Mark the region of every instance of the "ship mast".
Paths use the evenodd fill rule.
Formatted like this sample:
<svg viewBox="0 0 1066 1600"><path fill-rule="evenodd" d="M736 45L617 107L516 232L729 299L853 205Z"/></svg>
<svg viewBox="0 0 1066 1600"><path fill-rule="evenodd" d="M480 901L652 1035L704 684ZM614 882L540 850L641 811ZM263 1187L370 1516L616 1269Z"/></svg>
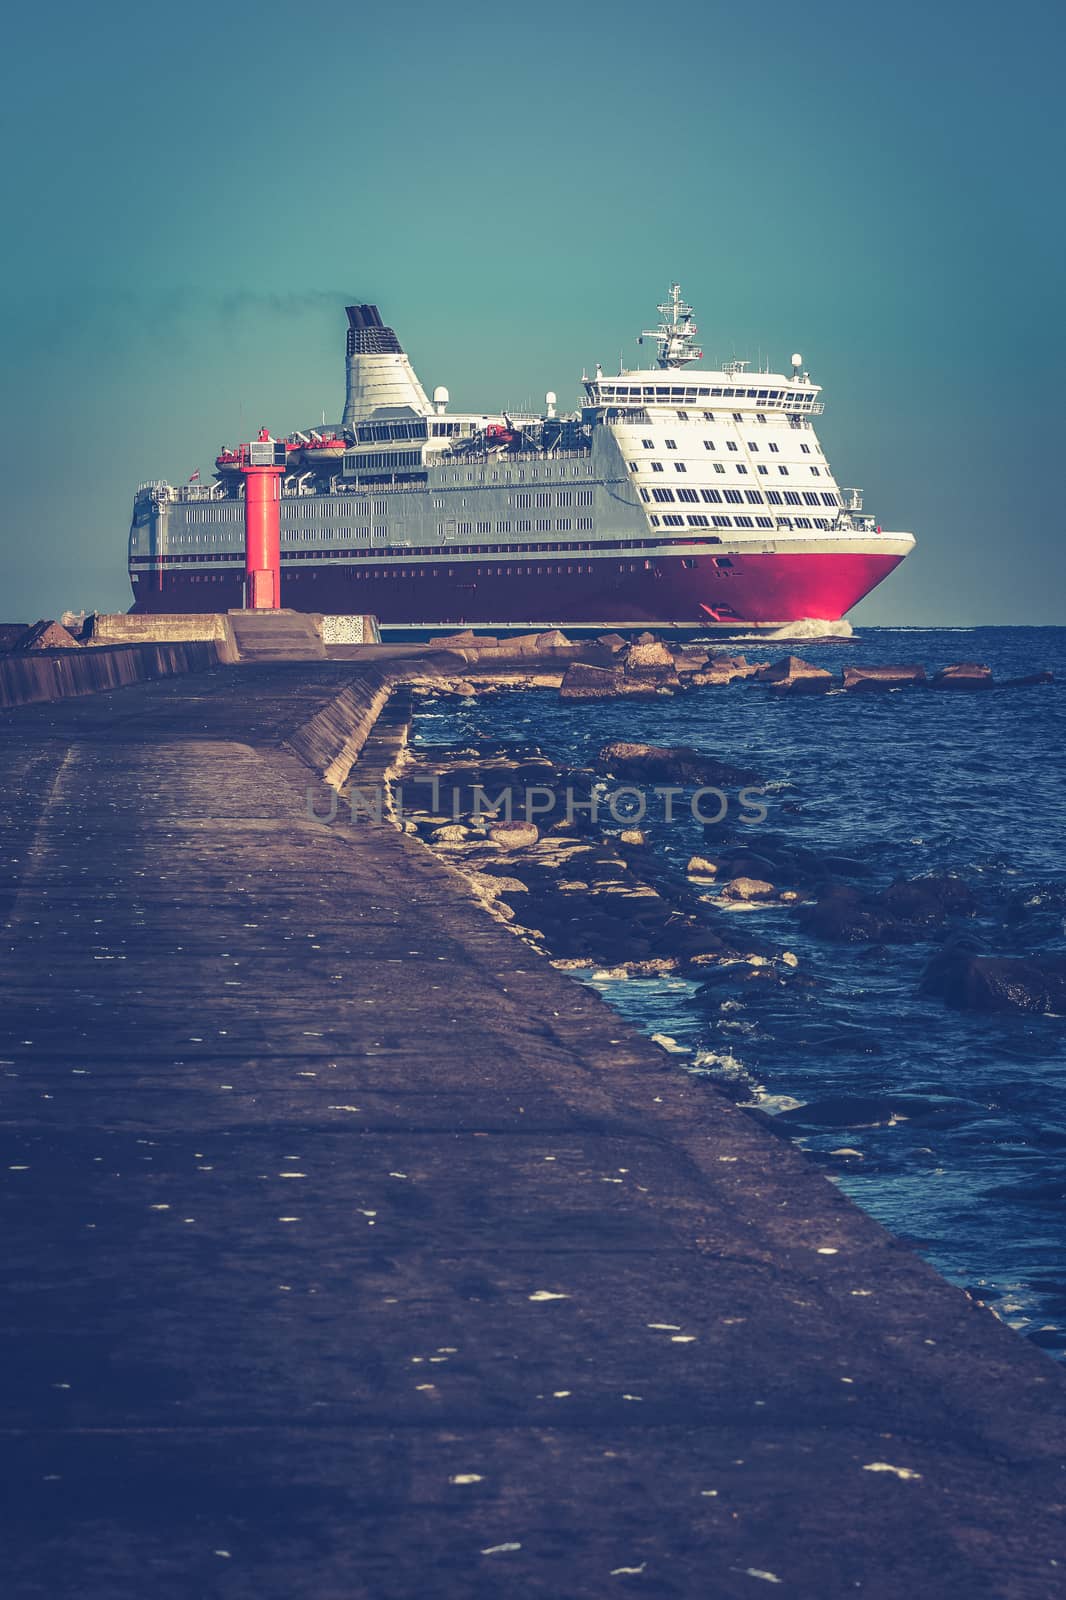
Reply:
<svg viewBox="0 0 1066 1600"><path fill-rule="evenodd" d="M693 308L684 301L679 284L673 283L666 301L657 307L663 320L655 330L643 330L641 341L645 338L655 339L658 351L657 360L660 369L677 369L691 362L702 359L703 351L696 346L697 326L693 320Z"/></svg>

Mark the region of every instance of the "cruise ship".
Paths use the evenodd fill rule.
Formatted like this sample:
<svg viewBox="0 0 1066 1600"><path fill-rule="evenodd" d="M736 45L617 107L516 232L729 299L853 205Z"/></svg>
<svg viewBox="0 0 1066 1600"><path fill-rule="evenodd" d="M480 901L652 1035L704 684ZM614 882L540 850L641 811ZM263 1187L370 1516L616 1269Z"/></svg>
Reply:
<svg viewBox="0 0 1066 1600"><path fill-rule="evenodd" d="M743 360L705 369L692 309L675 283L659 309L661 321L639 337L656 349L654 366L583 375L581 407L563 415L549 391L542 414L453 412L444 386L429 399L394 331L370 304L348 306L344 416L337 422L221 449L212 483L146 483L137 492L128 547L134 612L219 612L245 604L244 495L248 461L273 462L280 493L280 604L304 612L377 616L383 631L473 626L491 630L647 628L702 630L775 627L804 619L839 620L905 558L916 542L910 532L887 531L865 512L859 489L840 486L815 434L822 393L794 354L790 372L751 371Z"/></svg>

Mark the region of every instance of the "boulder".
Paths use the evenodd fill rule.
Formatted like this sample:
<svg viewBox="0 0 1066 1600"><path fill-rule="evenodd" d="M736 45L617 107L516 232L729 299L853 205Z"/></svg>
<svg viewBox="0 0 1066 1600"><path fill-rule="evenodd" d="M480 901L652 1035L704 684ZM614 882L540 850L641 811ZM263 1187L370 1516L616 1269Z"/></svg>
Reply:
<svg viewBox="0 0 1066 1600"><path fill-rule="evenodd" d="M769 684L792 684L801 680L807 680L828 686L832 676L828 671L819 668L794 655L788 655L771 664L759 667L753 675L757 681Z"/></svg>
<svg viewBox="0 0 1066 1600"><path fill-rule="evenodd" d="M550 630L540 634L536 638L536 647L538 651L544 652L559 648L569 647L570 642L566 635L558 630Z"/></svg>
<svg viewBox="0 0 1066 1600"><path fill-rule="evenodd" d="M940 951L927 968L920 985L920 992L938 996L955 1008L986 1012L1013 1011L1041 1014L1066 1012L1066 956L1059 954L1006 957L985 953L968 941L959 941Z"/></svg>
<svg viewBox="0 0 1066 1600"><path fill-rule="evenodd" d="M691 877L702 878L715 878L718 873L717 863L697 855L690 858L685 869L686 874Z"/></svg>
<svg viewBox="0 0 1066 1600"><path fill-rule="evenodd" d="M1011 688L1044 685L1054 682L1054 673L1048 669L1044 669L1035 673L1003 680L998 687Z"/></svg>
<svg viewBox="0 0 1066 1600"><path fill-rule="evenodd" d="M843 688L850 692L872 692L927 683L924 665L915 665L881 666L847 666L843 673Z"/></svg>
<svg viewBox="0 0 1066 1600"><path fill-rule="evenodd" d="M471 837L471 830L467 827L460 824L447 824L437 828L432 832L431 837L433 844L455 844L464 842Z"/></svg>
<svg viewBox="0 0 1066 1600"><path fill-rule="evenodd" d="M648 844L647 836L642 829L623 829L619 837L621 844L625 845L642 847Z"/></svg>
<svg viewBox="0 0 1066 1600"><path fill-rule="evenodd" d="M959 663L946 666L937 671L930 682L933 689L959 690L977 690L988 689L993 686L992 670L987 665L971 663Z"/></svg>
<svg viewBox="0 0 1066 1600"><path fill-rule="evenodd" d="M616 697L621 691L621 673L616 669L591 666L575 663L566 670L560 689L560 697L564 699L599 699Z"/></svg>
<svg viewBox="0 0 1066 1600"><path fill-rule="evenodd" d="M624 664L626 673L643 672L649 669L667 669L673 673L675 669L675 658L662 642L653 641L649 643L632 644L625 653Z"/></svg>
<svg viewBox="0 0 1066 1600"><path fill-rule="evenodd" d="M726 883L722 891L724 897L734 900L747 901L767 899L775 893L774 885L768 881L742 876L731 879Z"/></svg>
<svg viewBox="0 0 1066 1600"><path fill-rule="evenodd" d="M518 820L509 822L502 822L491 825L488 830L488 837L495 844L509 850L527 848L537 843L540 837L539 829L534 823Z"/></svg>
<svg viewBox="0 0 1066 1600"><path fill-rule="evenodd" d="M928 938L931 931L943 925L950 917L972 915L976 909L976 901L963 881L949 875L898 881L880 893L868 894L852 885L832 883L823 889L814 905L803 910L801 920L804 927L817 937L846 942L914 942Z"/></svg>
<svg viewBox="0 0 1066 1600"><path fill-rule="evenodd" d="M626 649L627 642L622 636L616 633L608 633L597 637L596 643L606 649L612 654L617 654Z"/></svg>
<svg viewBox="0 0 1066 1600"><path fill-rule="evenodd" d="M766 684L767 690L775 696L809 695L827 692L833 685L833 676L827 671L818 669L816 674L807 674L794 678Z"/></svg>
<svg viewBox="0 0 1066 1600"><path fill-rule="evenodd" d="M702 671L708 664L708 653L705 648L697 646L682 646L673 653L673 659L676 672L680 675L686 675Z"/></svg>
<svg viewBox="0 0 1066 1600"><path fill-rule="evenodd" d="M16 642L12 648L16 651L23 652L61 648L81 648L81 643L64 627L58 622L42 619L30 627Z"/></svg>
<svg viewBox="0 0 1066 1600"><path fill-rule="evenodd" d="M617 776L643 782L692 786L716 786L754 783L759 780L756 774L687 747L664 747L628 742L614 742L603 747L599 753L599 763Z"/></svg>
<svg viewBox="0 0 1066 1600"><path fill-rule="evenodd" d="M450 635L432 636L429 641L430 644L467 646L476 643L476 637L472 630L465 630Z"/></svg>

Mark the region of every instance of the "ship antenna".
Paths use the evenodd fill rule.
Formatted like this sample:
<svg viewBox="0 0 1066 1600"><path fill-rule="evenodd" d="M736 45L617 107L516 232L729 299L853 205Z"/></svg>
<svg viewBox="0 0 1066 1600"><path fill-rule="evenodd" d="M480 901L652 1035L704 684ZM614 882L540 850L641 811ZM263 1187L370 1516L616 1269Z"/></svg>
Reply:
<svg viewBox="0 0 1066 1600"><path fill-rule="evenodd" d="M655 330L643 330L641 338L647 337L656 340L658 365L662 368L679 368L688 363L701 359L703 353L696 343L698 329L693 319L693 308L685 302L678 283L672 283L668 298L657 307L662 320Z"/></svg>

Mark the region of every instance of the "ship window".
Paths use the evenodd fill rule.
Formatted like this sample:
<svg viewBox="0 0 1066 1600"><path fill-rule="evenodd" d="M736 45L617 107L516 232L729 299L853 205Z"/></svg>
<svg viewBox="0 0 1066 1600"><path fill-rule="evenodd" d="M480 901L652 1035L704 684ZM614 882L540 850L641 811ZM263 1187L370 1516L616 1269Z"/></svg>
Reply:
<svg viewBox="0 0 1066 1600"><path fill-rule="evenodd" d="M802 503L799 493L794 491L786 491L784 497L786 503L792 505L799 505Z"/></svg>
<svg viewBox="0 0 1066 1600"><path fill-rule="evenodd" d="M748 516L739 516L735 518L735 526L745 528L753 528L753 523L752 518Z"/></svg>
<svg viewBox="0 0 1066 1600"><path fill-rule="evenodd" d="M738 464L736 469L739 475L747 475L747 467L742 464Z"/></svg>
<svg viewBox="0 0 1066 1600"><path fill-rule="evenodd" d="M758 475L768 475L768 469L764 464L759 464L757 468Z"/></svg>
<svg viewBox="0 0 1066 1600"><path fill-rule="evenodd" d="M755 520L757 526L761 528L766 528L768 529L773 527L773 519L766 516L757 516Z"/></svg>
<svg viewBox="0 0 1066 1600"><path fill-rule="evenodd" d="M704 448L710 451L714 451L716 447L714 441L710 439L704 439Z"/></svg>
<svg viewBox="0 0 1066 1600"><path fill-rule="evenodd" d="M541 532L549 532L551 529L551 523L549 519L538 519L536 523L536 531Z"/></svg>
<svg viewBox="0 0 1066 1600"><path fill-rule="evenodd" d="M684 525L684 518L676 514L668 514L663 517L663 524L667 526L679 527Z"/></svg>
<svg viewBox="0 0 1066 1600"><path fill-rule="evenodd" d="M767 502L773 505L778 505L782 504L782 496L780 491L767 491L766 497Z"/></svg>
<svg viewBox="0 0 1066 1600"><path fill-rule="evenodd" d="M724 474L726 469L724 465L716 462L714 466L715 473Z"/></svg>
<svg viewBox="0 0 1066 1600"><path fill-rule="evenodd" d="M758 452L758 446L756 442L752 441L748 441L748 448L753 452Z"/></svg>
<svg viewBox="0 0 1066 1600"><path fill-rule="evenodd" d="M655 527L658 527L660 523L660 518L656 515L652 515L650 519L651 525Z"/></svg>
<svg viewBox="0 0 1066 1600"><path fill-rule="evenodd" d="M775 453L779 453L779 444L771 442L769 445L770 452Z"/></svg>
<svg viewBox="0 0 1066 1600"><path fill-rule="evenodd" d="M789 470L787 466L783 465L779 465L778 470L780 475L785 476L789 475Z"/></svg>
<svg viewBox="0 0 1066 1600"><path fill-rule="evenodd" d="M653 440L649 439L642 439L642 446L646 449L650 449L654 447Z"/></svg>
<svg viewBox="0 0 1066 1600"><path fill-rule="evenodd" d="M716 567L720 569L731 569L733 565L732 559L722 557L720 558L713 558Z"/></svg>
<svg viewBox="0 0 1066 1600"><path fill-rule="evenodd" d="M492 533L492 524L488 521L479 521L477 524L477 533L480 535L486 535Z"/></svg>
<svg viewBox="0 0 1066 1600"><path fill-rule="evenodd" d="M695 489L687 488L682 488L677 491L678 500L689 502L697 502L699 497L698 493Z"/></svg>
<svg viewBox="0 0 1066 1600"><path fill-rule="evenodd" d="M662 464L657 462L652 462L651 467L653 472L663 472L664 468Z"/></svg>
<svg viewBox="0 0 1066 1600"><path fill-rule="evenodd" d="M746 501L751 504L763 504L763 496L757 490L744 490Z"/></svg>
<svg viewBox="0 0 1066 1600"><path fill-rule="evenodd" d="M679 410L677 414L678 416L678 420L687 421L688 419L688 412L686 411Z"/></svg>
<svg viewBox="0 0 1066 1600"><path fill-rule="evenodd" d="M820 468L816 466L812 466L810 469L812 476L820 476L821 474Z"/></svg>
<svg viewBox="0 0 1066 1600"><path fill-rule="evenodd" d="M839 506L840 502L838 495L834 493L829 493L823 492L821 496L823 504L833 507Z"/></svg>
<svg viewBox="0 0 1066 1600"><path fill-rule="evenodd" d="M580 530L589 531L593 528L593 519L590 517L579 517L576 521L576 525Z"/></svg>
<svg viewBox="0 0 1066 1600"><path fill-rule="evenodd" d="M650 491L642 486L640 492L641 497L647 502L650 498Z"/></svg>
<svg viewBox="0 0 1066 1600"><path fill-rule="evenodd" d="M737 443L732 441L727 441L727 449L731 452L737 453L739 448Z"/></svg>
<svg viewBox="0 0 1066 1600"><path fill-rule="evenodd" d="M689 515L688 520L689 525L695 527L709 527L709 520L707 516L701 514L699 515Z"/></svg>
<svg viewBox="0 0 1066 1600"><path fill-rule="evenodd" d="M672 450L677 450L677 444L675 440L669 439L665 439L665 448Z"/></svg>
<svg viewBox="0 0 1066 1600"><path fill-rule="evenodd" d="M805 491L803 495L804 502L808 505L819 505L819 497L817 493L812 491Z"/></svg>
<svg viewBox="0 0 1066 1600"><path fill-rule="evenodd" d="M675 467L675 472L684 473L687 471L687 467L685 463L680 461L674 463Z"/></svg>
<svg viewBox="0 0 1066 1600"><path fill-rule="evenodd" d="M675 496L673 490L665 488L655 488L652 492L654 500L660 503L674 501Z"/></svg>
<svg viewBox="0 0 1066 1600"><path fill-rule="evenodd" d="M743 503L742 499L742 495L739 490L727 489L724 493L724 497L727 503L739 504Z"/></svg>
<svg viewBox="0 0 1066 1600"><path fill-rule="evenodd" d="M734 412L732 415L734 421L739 422L743 421L743 414ZM741 390L742 391L735 391L740 395L744 395L745 391Z"/></svg>
<svg viewBox="0 0 1066 1600"><path fill-rule="evenodd" d="M714 422L714 413L706 411L702 413L703 419L708 422Z"/></svg>
<svg viewBox="0 0 1066 1600"><path fill-rule="evenodd" d="M556 520L556 527L557 531L570 531L571 527L571 518L562 518Z"/></svg>
<svg viewBox="0 0 1066 1600"><path fill-rule="evenodd" d="M829 526L829 524L827 520L823 518L815 518L815 526L820 529L827 530Z"/></svg>
<svg viewBox="0 0 1066 1600"><path fill-rule="evenodd" d="M802 452L806 454L810 454L810 446L805 443L801 443L800 448Z"/></svg>
<svg viewBox="0 0 1066 1600"><path fill-rule="evenodd" d="M805 517L797 517L795 520L795 526L799 528L805 528L809 529L812 525L810 519Z"/></svg>
<svg viewBox="0 0 1066 1600"><path fill-rule="evenodd" d="M722 493L716 489L703 489L701 492L703 500L709 503L722 503Z"/></svg>
<svg viewBox="0 0 1066 1600"><path fill-rule="evenodd" d="M639 469L639 464L635 462L629 462L628 465L630 472L637 472Z"/></svg>
<svg viewBox="0 0 1066 1600"><path fill-rule="evenodd" d="M730 528L732 525L732 519L727 516L716 515L712 517L712 525L717 528Z"/></svg>

